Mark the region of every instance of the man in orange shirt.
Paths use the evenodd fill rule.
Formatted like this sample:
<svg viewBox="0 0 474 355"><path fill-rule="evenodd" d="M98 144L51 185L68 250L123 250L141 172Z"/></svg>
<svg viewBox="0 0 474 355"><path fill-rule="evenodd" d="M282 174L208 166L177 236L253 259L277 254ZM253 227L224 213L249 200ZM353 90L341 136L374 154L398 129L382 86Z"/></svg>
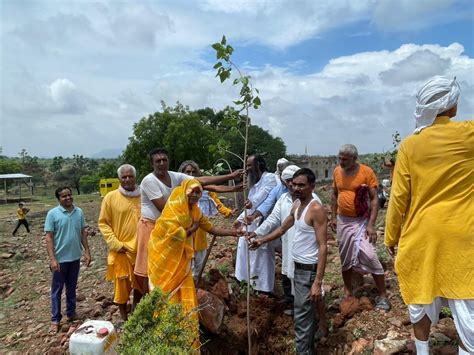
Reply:
<svg viewBox="0 0 474 355"><path fill-rule="evenodd" d="M377 234L375 228L375 223L378 210L377 179L372 169L365 165L357 162L358 152L354 145L346 144L341 147L338 157L340 165L335 168L333 176L334 181L333 186L332 213L331 227L336 231L340 255L345 297L352 297L352 275L353 271L361 273L371 273L379 291L379 295L376 299L376 308L388 311L391 307L386 292L383 267L378 259L375 249Z"/></svg>

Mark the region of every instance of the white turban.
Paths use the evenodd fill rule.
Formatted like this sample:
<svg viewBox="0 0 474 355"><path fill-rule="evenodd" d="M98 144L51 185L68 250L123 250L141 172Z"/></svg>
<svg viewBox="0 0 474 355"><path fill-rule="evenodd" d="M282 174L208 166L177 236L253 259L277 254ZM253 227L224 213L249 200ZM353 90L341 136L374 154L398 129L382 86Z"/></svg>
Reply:
<svg viewBox="0 0 474 355"><path fill-rule="evenodd" d="M460 87L456 80L456 78L452 79L445 76L435 76L422 86L419 90L416 96L417 101L415 113L416 127L414 133L418 133L425 128L432 125L438 114L450 109L456 105L460 94ZM435 94L446 93L445 95L432 102L428 103L428 102Z"/></svg>
<svg viewBox="0 0 474 355"><path fill-rule="evenodd" d="M280 175L282 171L281 168L282 165L289 163L289 161L288 160L284 158L280 158L280 160L279 158L276 165L277 169L275 173L276 175Z"/></svg>
<svg viewBox="0 0 474 355"><path fill-rule="evenodd" d="M297 173L295 172L301 169L297 166L295 165L291 165L287 167L286 167L281 174L281 178L284 180L292 179L294 174Z"/></svg>

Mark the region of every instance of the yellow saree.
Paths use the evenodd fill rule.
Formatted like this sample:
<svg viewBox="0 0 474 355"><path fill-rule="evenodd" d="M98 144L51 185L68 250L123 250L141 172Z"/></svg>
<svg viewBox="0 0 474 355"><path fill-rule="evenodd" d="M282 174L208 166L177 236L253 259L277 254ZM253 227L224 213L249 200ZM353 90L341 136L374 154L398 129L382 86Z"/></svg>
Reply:
<svg viewBox="0 0 474 355"><path fill-rule="evenodd" d="M194 254L193 241L193 235L187 235L186 229L192 227L194 223L198 222L200 226L208 230L212 227L208 220L203 216L197 204L188 205L187 192L196 188L203 189L197 180L192 179L183 181L181 185L174 189L164 208L160 217L157 221L149 240L148 269L149 280L152 287L159 287L165 292L170 293L172 303L180 303L187 312L193 312L197 306L197 299L191 267L191 260ZM193 315L197 320L197 313Z"/></svg>

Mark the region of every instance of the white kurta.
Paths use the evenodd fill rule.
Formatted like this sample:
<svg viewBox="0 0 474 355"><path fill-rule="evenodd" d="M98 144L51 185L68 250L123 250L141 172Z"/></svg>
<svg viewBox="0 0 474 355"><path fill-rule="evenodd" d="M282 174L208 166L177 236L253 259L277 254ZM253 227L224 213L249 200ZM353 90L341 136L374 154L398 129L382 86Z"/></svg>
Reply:
<svg viewBox="0 0 474 355"><path fill-rule="evenodd" d="M270 292L273 290L275 274L275 249L270 245L265 246L250 252L250 276L251 282L255 290L259 291ZM252 214L259 205L265 200L269 193L276 184L274 173L265 172L260 179L249 191L248 199L252 202L252 208L247 210L247 215ZM247 256L248 244L246 238L240 236L237 251L237 257L235 271L236 278L240 281L244 280L249 282L247 270ZM255 231L259 223L259 219L255 219L248 227L249 232ZM238 218L239 221L244 221L244 212Z"/></svg>

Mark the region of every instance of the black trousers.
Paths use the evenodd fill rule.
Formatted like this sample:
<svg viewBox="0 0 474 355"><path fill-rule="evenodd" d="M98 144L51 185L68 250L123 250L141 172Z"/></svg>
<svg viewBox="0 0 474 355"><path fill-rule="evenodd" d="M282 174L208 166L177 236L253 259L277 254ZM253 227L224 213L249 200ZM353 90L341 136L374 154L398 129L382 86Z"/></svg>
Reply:
<svg viewBox="0 0 474 355"><path fill-rule="evenodd" d="M29 225L26 219L21 219L23 220L18 220L17 226L16 227L13 232L13 234L14 236L21 225L24 225L28 233L30 232Z"/></svg>

